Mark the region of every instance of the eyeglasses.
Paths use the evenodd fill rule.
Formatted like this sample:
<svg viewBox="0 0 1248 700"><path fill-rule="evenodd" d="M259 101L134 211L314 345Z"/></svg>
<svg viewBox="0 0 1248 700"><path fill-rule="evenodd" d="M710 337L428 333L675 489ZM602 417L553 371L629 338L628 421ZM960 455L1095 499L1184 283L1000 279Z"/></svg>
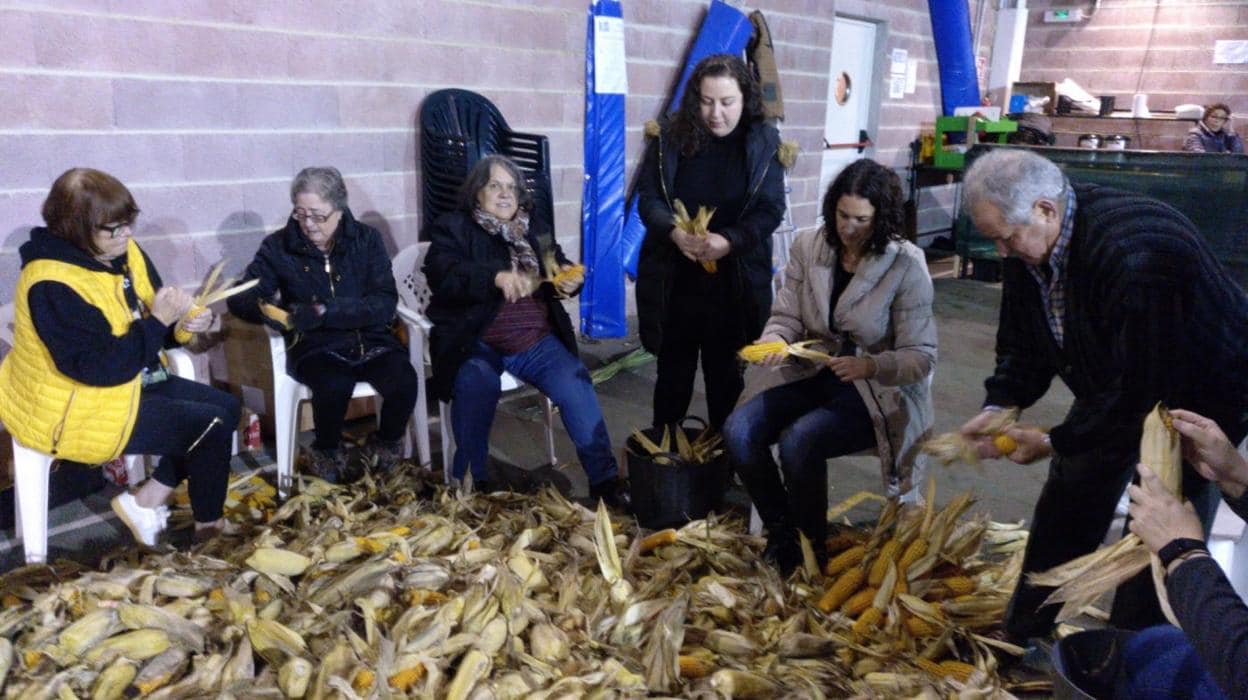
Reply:
<svg viewBox="0 0 1248 700"><path fill-rule="evenodd" d="M102 225L98 226L98 229L108 233L108 238L111 240L118 238L118 233L124 229L129 231L135 222L133 221L124 222L110 225Z"/></svg>
<svg viewBox="0 0 1248 700"><path fill-rule="evenodd" d="M497 181L491 181L486 184L485 189L487 192L493 195L497 195L505 191L514 196L518 194L519 190L518 186L514 183L505 184Z"/></svg>
<svg viewBox="0 0 1248 700"><path fill-rule="evenodd" d="M312 223L318 224L322 224L329 220L337 211L332 211L327 214L322 214L315 212L304 212L296 209L291 212L291 217L297 221L305 220Z"/></svg>

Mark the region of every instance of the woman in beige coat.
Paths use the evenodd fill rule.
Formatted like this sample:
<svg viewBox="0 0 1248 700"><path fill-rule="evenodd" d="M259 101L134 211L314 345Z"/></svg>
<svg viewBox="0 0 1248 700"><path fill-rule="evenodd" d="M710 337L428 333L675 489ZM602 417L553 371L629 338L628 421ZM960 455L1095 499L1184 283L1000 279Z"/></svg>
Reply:
<svg viewBox="0 0 1248 700"><path fill-rule="evenodd" d="M819 546L826 535L827 459L875 447L880 459L885 492L889 497L907 494L919 482L919 446L932 428L930 380L937 356L937 336L932 311L933 288L922 250L903 239L904 216L902 188L895 172L865 158L847 167L830 186L822 201L823 228L799 236L792 245L785 280L759 342L816 340L832 360L818 363L776 354L746 372L744 393L724 428L726 448L768 531L767 557L786 572L799 564L798 529ZM778 442L780 462L778 469L769 449Z"/></svg>

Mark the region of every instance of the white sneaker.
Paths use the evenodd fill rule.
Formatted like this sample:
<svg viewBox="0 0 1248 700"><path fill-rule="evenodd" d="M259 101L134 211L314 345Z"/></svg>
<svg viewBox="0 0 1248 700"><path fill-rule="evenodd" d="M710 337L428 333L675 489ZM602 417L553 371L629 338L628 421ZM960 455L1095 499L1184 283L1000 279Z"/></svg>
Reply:
<svg viewBox="0 0 1248 700"><path fill-rule="evenodd" d="M146 508L139 505L131 492L126 492L112 499L111 504L113 510L121 520L130 530L137 541L148 546L156 546L158 535L165 529L168 516L168 510L166 506L159 506L155 508Z"/></svg>

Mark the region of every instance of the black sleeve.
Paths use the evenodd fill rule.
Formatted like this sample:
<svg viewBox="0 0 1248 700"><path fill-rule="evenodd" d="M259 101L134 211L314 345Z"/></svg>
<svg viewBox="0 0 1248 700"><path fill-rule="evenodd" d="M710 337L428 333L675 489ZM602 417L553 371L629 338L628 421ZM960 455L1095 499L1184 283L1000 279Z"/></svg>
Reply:
<svg viewBox="0 0 1248 700"><path fill-rule="evenodd" d="M1048 340L1034 336L1045 329L1034 321L1039 299L1027 299L1036 293L1034 281L1029 277L1021 262L1006 259L1003 263L1004 280L995 351L996 363L993 375L984 382L987 393L985 405L1029 407L1046 393L1057 370L1038 349Z"/></svg>
<svg viewBox="0 0 1248 700"><path fill-rule="evenodd" d="M729 240L732 252L743 253L752 249L761 241L773 234L782 222L786 206L784 187L784 168L777 156L773 156L769 164L757 191L753 194L748 206L736 223L724 227L719 233Z"/></svg>
<svg viewBox="0 0 1248 700"><path fill-rule="evenodd" d="M277 271L277 256L281 255L279 246L271 235L263 241L253 260L248 266L240 283L255 279L260 280L255 287L229 298L227 304L229 311L235 316L251 323L264 323L264 318L259 308L259 302L273 299L281 287Z"/></svg>
<svg viewBox="0 0 1248 700"><path fill-rule="evenodd" d="M663 192L659 164L659 142L661 137L651 137L642 162L637 186L639 215L647 231L647 242L651 245L663 243L669 246L675 251L676 247L670 238L670 232L674 226L673 219L673 212Z"/></svg>
<svg viewBox="0 0 1248 700"><path fill-rule="evenodd" d="M125 333L120 336L113 335L110 324L101 310L91 305L65 283L44 280L33 285L28 293L28 302L35 330L49 352L58 371L73 380L91 386L115 386L131 380L147 366L156 362L170 328L153 316L131 322Z"/></svg>
<svg viewBox="0 0 1248 700"><path fill-rule="evenodd" d="M398 297L396 285L393 276L391 261L380 235L370 228L365 235L366 239L364 250L367 258L364 295L360 297L338 297L324 301L326 309L323 321L323 328L352 329L387 324L394 318Z"/></svg>
<svg viewBox="0 0 1248 700"><path fill-rule="evenodd" d="M1184 632L1195 648L1206 669L1210 672L1221 689L1230 698L1248 698L1248 609L1235 591L1214 559L1200 556L1181 563L1166 577L1166 588L1173 611Z"/></svg>
<svg viewBox="0 0 1248 700"><path fill-rule="evenodd" d="M447 218L442 218L430 227L430 246L425 258L424 271L433 295L448 303L463 304L486 302L501 298L501 292L494 282L496 274L507 269L504 265L490 262L473 260L464 237L452 229Z"/></svg>

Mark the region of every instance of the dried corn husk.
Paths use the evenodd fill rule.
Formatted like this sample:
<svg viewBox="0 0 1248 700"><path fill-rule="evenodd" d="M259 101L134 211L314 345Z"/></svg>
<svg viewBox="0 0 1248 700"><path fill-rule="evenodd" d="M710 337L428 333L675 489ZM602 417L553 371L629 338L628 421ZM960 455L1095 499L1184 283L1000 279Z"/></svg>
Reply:
<svg viewBox="0 0 1248 700"><path fill-rule="evenodd" d="M673 204L674 209L673 224L678 228L688 234L700 237L707 237L709 223L716 209L700 206L696 216L691 218L682 200L676 199ZM701 263L704 270L709 273L717 273L717 263L713 261L706 261Z"/></svg>

